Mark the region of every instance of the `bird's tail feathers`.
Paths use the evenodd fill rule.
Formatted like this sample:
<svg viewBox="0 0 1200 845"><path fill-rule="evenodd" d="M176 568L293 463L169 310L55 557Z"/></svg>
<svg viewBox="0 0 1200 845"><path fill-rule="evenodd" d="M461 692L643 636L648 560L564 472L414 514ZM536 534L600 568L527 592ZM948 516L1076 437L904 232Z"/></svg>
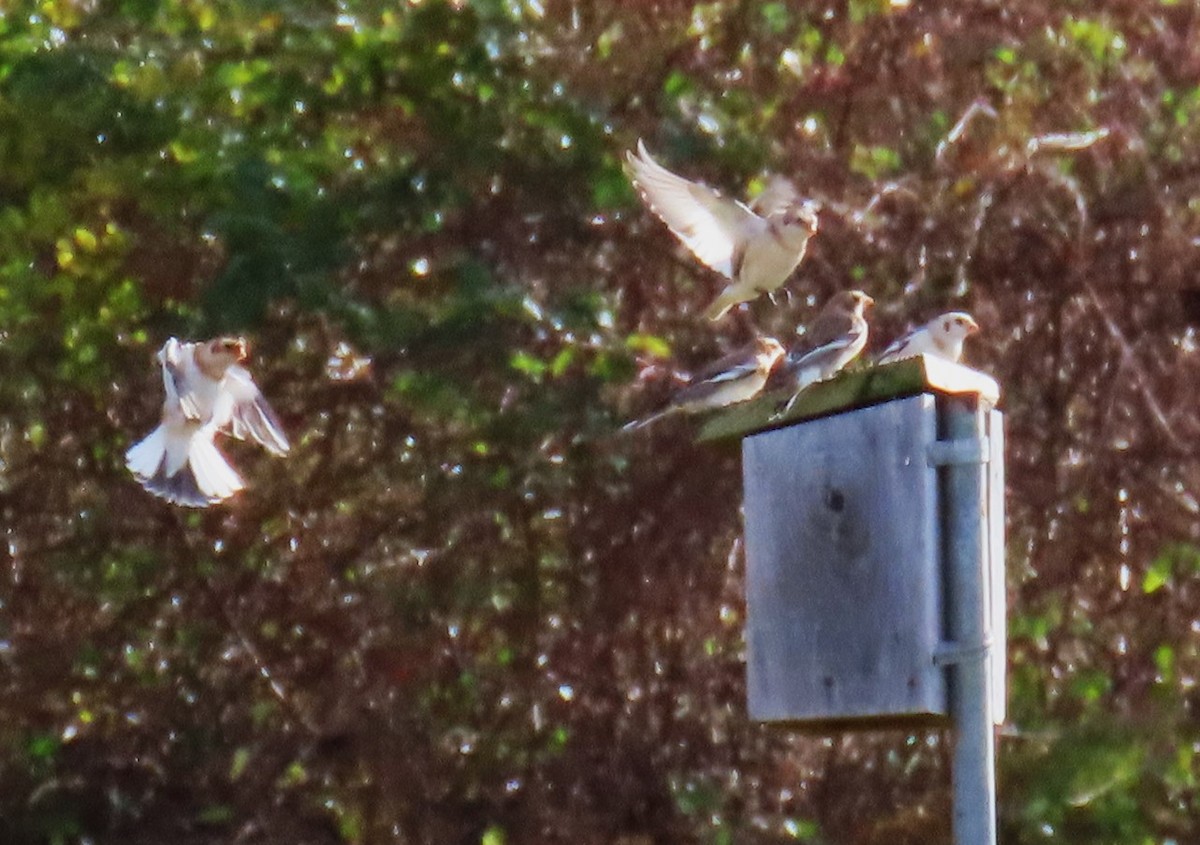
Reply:
<svg viewBox="0 0 1200 845"><path fill-rule="evenodd" d="M209 497L211 501L220 501L231 496L244 488L244 482L215 445L210 437L198 435L193 438L188 457L188 464L200 490Z"/></svg>
<svg viewBox="0 0 1200 845"><path fill-rule="evenodd" d="M148 435L129 449L126 453L126 466L138 478L147 478L152 476L157 472L164 461L166 450L166 429L165 425L159 425Z"/></svg>
<svg viewBox="0 0 1200 845"><path fill-rule="evenodd" d="M740 298L736 294L729 291L724 291L705 309L704 316L711 321L715 321L721 319L728 311L731 308L744 300Z"/></svg>
<svg viewBox="0 0 1200 845"><path fill-rule="evenodd" d="M244 482L216 447L211 438L203 433L190 434L185 460L177 467L172 467L168 456L170 435L165 426L160 426L126 453L127 466L146 490L174 504L189 507L205 507L227 499L244 488Z"/></svg>
<svg viewBox="0 0 1200 845"><path fill-rule="evenodd" d="M651 424L677 411L678 408L671 406L654 413L644 418L630 422L623 426L621 431L625 432L638 430Z"/></svg>

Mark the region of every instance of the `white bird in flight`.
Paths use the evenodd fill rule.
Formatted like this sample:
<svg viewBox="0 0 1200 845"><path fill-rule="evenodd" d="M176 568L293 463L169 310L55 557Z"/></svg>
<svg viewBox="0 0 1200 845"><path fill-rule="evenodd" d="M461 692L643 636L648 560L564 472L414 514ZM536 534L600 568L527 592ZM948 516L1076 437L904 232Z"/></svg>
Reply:
<svg viewBox="0 0 1200 845"><path fill-rule="evenodd" d="M225 500L245 487L244 482L213 443L217 432L239 439L252 438L276 455L285 455L290 448L279 422L246 369L239 364L247 358L246 342L241 338L222 337L201 343L183 343L171 337L157 354L162 370L165 395L160 426L126 452L126 465L142 486L150 492L172 503L189 507L204 507Z"/></svg>
<svg viewBox="0 0 1200 845"><path fill-rule="evenodd" d="M661 166L649 153L640 139L636 151L626 154L633 182L647 205L702 262L730 280L724 290L705 310L705 316L716 321L733 306L780 288L804 257L809 239L818 229L816 204L800 202L794 187L781 177L774 178L752 208L740 202L726 198L704 184L687 180Z"/></svg>

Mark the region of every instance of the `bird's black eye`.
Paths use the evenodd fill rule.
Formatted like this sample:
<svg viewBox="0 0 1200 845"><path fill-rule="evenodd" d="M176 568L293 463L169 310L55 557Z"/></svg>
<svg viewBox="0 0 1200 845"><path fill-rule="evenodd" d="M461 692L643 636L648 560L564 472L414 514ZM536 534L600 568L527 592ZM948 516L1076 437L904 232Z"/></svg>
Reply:
<svg viewBox="0 0 1200 845"><path fill-rule="evenodd" d="M950 327L950 323L951 322L948 321L944 322L944 330L948 331Z"/></svg>

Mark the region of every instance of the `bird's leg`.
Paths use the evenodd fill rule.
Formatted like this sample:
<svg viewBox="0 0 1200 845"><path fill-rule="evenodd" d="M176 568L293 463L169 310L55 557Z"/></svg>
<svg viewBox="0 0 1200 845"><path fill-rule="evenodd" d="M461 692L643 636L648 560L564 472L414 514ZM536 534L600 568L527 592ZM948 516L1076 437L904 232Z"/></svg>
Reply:
<svg viewBox="0 0 1200 845"><path fill-rule="evenodd" d="M770 421L775 421L785 416L792 408L803 391L803 388L794 393L786 402L781 404L771 416Z"/></svg>
<svg viewBox="0 0 1200 845"><path fill-rule="evenodd" d="M792 292L786 287L781 287L770 291L765 291L772 304L778 306L779 302L778 296L782 295L784 302L790 306L793 296Z"/></svg>

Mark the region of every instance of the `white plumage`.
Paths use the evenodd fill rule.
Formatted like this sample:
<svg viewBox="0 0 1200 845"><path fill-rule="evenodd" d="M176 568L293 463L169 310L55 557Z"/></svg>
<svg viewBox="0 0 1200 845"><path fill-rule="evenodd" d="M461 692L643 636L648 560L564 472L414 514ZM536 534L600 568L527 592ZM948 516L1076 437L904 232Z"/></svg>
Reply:
<svg viewBox="0 0 1200 845"><path fill-rule="evenodd" d="M632 179L646 204L703 263L729 279L729 284L704 312L709 319L720 319L732 306L780 288L803 258L810 235L817 231L818 221L815 206L800 202L793 186L777 176L757 203L762 215L738 201L728 199L703 184L686 180L657 163L640 140L636 152L626 153Z"/></svg>
<svg viewBox="0 0 1200 845"><path fill-rule="evenodd" d="M964 312L947 312L908 332L889 345L879 357L876 363L883 364L921 355L933 355L957 363L961 359L965 338L979 331L979 326L971 316Z"/></svg>
<svg viewBox="0 0 1200 845"><path fill-rule="evenodd" d="M220 338L204 343L184 343L171 337L158 353L165 393L161 422L147 437L126 451L126 465L146 490L175 504L201 508L229 498L246 485L213 442L218 432L240 439L252 438L276 455L284 455L290 447L280 425L246 369L237 364L246 357L245 341L235 338Z"/></svg>

